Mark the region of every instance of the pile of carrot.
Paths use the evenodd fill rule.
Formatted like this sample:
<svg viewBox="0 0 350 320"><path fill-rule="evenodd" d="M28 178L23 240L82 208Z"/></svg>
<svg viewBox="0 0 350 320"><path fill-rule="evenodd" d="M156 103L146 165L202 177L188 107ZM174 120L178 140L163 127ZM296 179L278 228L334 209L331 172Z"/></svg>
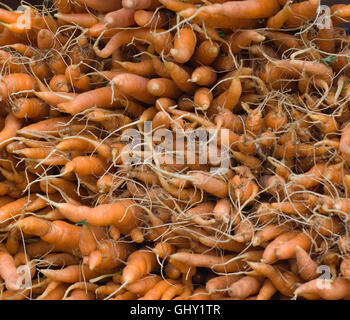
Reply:
<svg viewBox="0 0 350 320"><path fill-rule="evenodd" d="M2 4L0 11L0 299L5 300L189 300L350 299L350 38L342 24L350 21L350 5L338 4L331 7L328 16L322 16L320 0L245 0L241 1L159 0L53 0L54 8L24 6L14 11ZM202 134L199 138L189 139L193 132Z"/></svg>

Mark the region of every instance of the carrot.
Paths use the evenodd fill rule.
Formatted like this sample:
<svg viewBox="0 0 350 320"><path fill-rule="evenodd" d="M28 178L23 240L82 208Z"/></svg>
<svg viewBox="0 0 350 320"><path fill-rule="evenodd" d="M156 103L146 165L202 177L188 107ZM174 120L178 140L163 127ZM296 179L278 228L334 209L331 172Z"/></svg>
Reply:
<svg viewBox="0 0 350 320"><path fill-rule="evenodd" d="M20 73L25 72L25 69L24 66L19 62L22 61L12 54L6 51L2 50L0 50L0 65L5 69L12 73Z"/></svg>
<svg viewBox="0 0 350 320"><path fill-rule="evenodd" d="M0 147L2 147L6 146L9 142L8 140L16 136L17 132L22 126L22 119L19 119L15 117L13 113L9 113L6 117L3 129L0 132Z"/></svg>
<svg viewBox="0 0 350 320"><path fill-rule="evenodd" d="M88 13L70 13L66 14L62 13L57 13L53 16L58 19L68 23L74 24L84 28L89 28L93 26L99 22L98 18Z"/></svg>
<svg viewBox="0 0 350 320"><path fill-rule="evenodd" d="M34 92L34 93L37 97L45 102L50 105L55 107L60 103L67 102L65 101L72 100L70 99L77 95L75 93L61 92L54 92L47 91L43 92Z"/></svg>
<svg viewBox="0 0 350 320"><path fill-rule="evenodd" d="M169 278L175 280L176 280L180 278L182 274L181 273L176 266L170 263L168 263L164 268L165 275Z"/></svg>
<svg viewBox="0 0 350 320"><path fill-rule="evenodd" d="M317 10L320 4L320 0L308 0L301 3L295 3L290 5L290 14L286 23L287 27L296 27L300 26L303 22L316 18Z"/></svg>
<svg viewBox="0 0 350 320"><path fill-rule="evenodd" d="M144 249L140 249L133 252L128 258L127 263L122 272L122 282L127 285L134 283L141 278L157 268L157 264L156 257L153 252L148 251Z"/></svg>
<svg viewBox="0 0 350 320"><path fill-rule="evenodd" d="M216 221L212 218L211 213L215 205L211 202L202 202L201 204L197 205L186 211L186 216L187 216L195 223L199 225L205 226L214 225Z"/></svg>
<svg viewBox="0 0 350 320"><path fill-rule="evenodd" d="M143 77L133 74L124 73L126 74L120 74L114 77L112 81L117 87L120 90L124 93L140 101L145 103L150 104L154 103L156 99L153 95L148 92L147 87L149 80Z"/></svg>
<svg viewBox="0 0 350 320"><path fill-rule="evenodd" d="M214 277L207 281L206 284L206 289L209 293L210 294L214 292L226 290L234 283L241 279L244 276L240 275L233 274L231 275L225 275Z"/></svg>
<svg viewBox="0 0 350 320"><path fill-rule="evenodd" d="M231 45L228 49L226 45L224 46L223 47L223 52L228 53L229 51L233 53L237 53L244 49L244 48L248 47L253 43L259 43L264 41L265 37L257 32L253 30L246 30L248 31L237 32L229 35L225 37L225 40Z"/></svg>
<svg viewBox="0 0 350 320"><path fill-rule="evenodd" d="M98 244L97 249L90 253L86 262L89 266L90 270L114 270L114 268L119 267L122 263L130 254L134 250L133 246L127 243L117 243L111 240L103 240Z"/></svg>
<svg viewBox="0 0 350 320"><path fill-rule="evenodd" d="M54 117L56 118L52 118L45 120L40 121L26 126L16 132L28 138L37 138L37 135L40 134L48 132L52 134L56 134L60 131L64 131L66 125L67 126L68 121L71 125L73 123L77 124L77 122L73 120L72 121L70 117Z"/></svg>
<svg viewBox="0 0 350 320"><path fill-rule="evenodd" d="M199 288L195 289L191 295L189 300L211 300L211 295L208 294L207 290L203 287L197 287Z"/></svg>
<svg viewBox="0 0 350 320"><path fill-rule="evenodd" d="M277 225L275 224L268 224L261 229L256 232L253 238L253 244L254 246L258 246L261 244L271 240L290 230L290 228L288 224Z"/></svg>
<svg viewBox="0 0 350 320"><path fill-rule="evenodd" d="M41 29L37 34L37 45L40 50L53 49L51 48L58 49L59 45L55 38L55 35L50 30L46 29Z"/></svg>
<svg viewBox="0 0 350 320"><path fill-rule="evenodd" d="M308 253L302 248L298 246L296 248L296 259L299 273L302 278L306 281L310 281L318 277L318 274L317 270L318 266L316 262L312 260Z"/></svg>
<svg viewBox="0 0 350 320"><path fill-rule="evenodd" d="M122 0L122 4L124 8L139 10L140 9L155 9L159 4L158 0Z"/></svg>
<svg viewBox="0 0 350 320"><path fill-rule="evenodd" d="M40 271L43 275L52 280L58 281L66 283L72 283L89 280L99 275L95 272L90 270L87 266L83 265L84 266L76 265L72 265L65 268L59 270L45 269L41 269Z"/></svg>
<svg viewBox="0 0 350 320"><path fill-rule="evenodd" d="M65 284L58 281L50 281L49 285L47 287L43 293L38 297L37 296L37 300L61 300L64 296L67 286Z"/></svg>
<svg viewBox="0 0 350 320"><path fill-rule="evenodd" d="M12 73L2 78L0 84L0 91L1 99L6 99L11 95L15 93L19 93L24 92L28 94L30 94L33 89L34 91L36 87L36 83L34 79L34 78L27 74L23 73Z"/></svg>
<svg viewBox="0 0 350 320"><path fill-rule="evenodd" d="M343 277L349 280L350 276L350 263L349 259L343 259L341 262L340 267L340 271Z"/></svg>
<svg viewBox="0 0 350 320"><path fill-rule="evenodd" d="M8 290L19 290L20 288L20 276L17 272L17 268L16 268L14 260L10 253L8 253L8 252L3 244L1 244L0 247L0 274L1 278L5 281L5 285Z"/></svg>
<svg viewBox="0 0 350 320"><path fill-rule="evenodd" d="M214 177L211 177L203 173L199 172L194 172L189 174L189 175L194 186L218 197L223 198L227 197L228 193L228 188L227 183L221 180Z"/></svg>
<svg viewBox="0 0 350 320"><path fill-rule="evenodd" d="M94 48L96 55L102 58L109 57L112 53L123 45L131 42L133 38L135 38L149 42L153 44L155 51L159 54L164 51L166 55L170 49L171 37L169 33L162 29L157 29L155 33L152 29L145 28L140 29L124 30L119 32L113 36L102 50L97 48L97 43L95 43Z"/></svg>
<svg viewBox="0 0 350 320"><path fill-rule="evenodd" d="M0 19L2 22L9 23L13 23L17 22L17 20L22 14L22 13L14 11L4 10L6 9L0 9Z"/></svg>
<svg viewBox="0 0 350 320"><path fill-rule="evenodd" d="M57 104L57 106L61 111L69 113L73 115L94 107L97 108L111 108L120 106L120 101L116 99L121 96L119 91L114 88L110 87L104 87L85 92L80 94L70 101Z"/></svg>
<svg viewBox="0 0 350 320"><path fill-rule="evenodd" d="M336 234L340 234L342 233L344 229L344 225L343 224L339 218L335 216L328 217L322 216L316 216L312 218L311 223L314 230L325 236L331 236Z"/></svg>
<svg viewBox="0 0 350 320"><path fill-rule="evenodd" d="M203 111L208 110L213 100L213 95L210 89L202 87L197 89L194 94L193 101L197 106L197 108L203 110Z"/></svg>
<svg viewBox="0 0 350 320"><path fill-rule="evenodd" d="M80 67L77 65L71 65L67 67L65 71L65 77L67 82L75 88L81 91L89 91L91 86L90 82L90 78L86 75L81 73ZM63 91L65 90L60 90Z"/></svg>
<svg viewBox="0 0 350 320"><path fill-rule="evenodd" d="M28 196L30 197L26 196L18 199L14 201L4 205L0 208L0 221L1 223L5 223L9 220L14 218L22 212L22 211L25 212L26 208L26 207L29 203L34 201L37 198L33 195Z"/></svg>
<svg viewBox="0 0 350 320"><path fill-rule="evenodd" d="M220 4L214 4L206 6L201 7L197 16L199 19L202 14L217 15L221 15L226 16L232 19L256 19L267 18L274 14L278 12L279 8L279 4L277 0L266 0L262 1L252 0L246 0L243 2L238 2L230 1ZM187 9L178 14L188 19L191 15L187 14Z"/></svg>
<svg viewBox="0 0 350 320"><path fill-rule="evenodd" d="M117 63L120 64L123 68L132 73L134 73L140 76L145 76L143 77L151 76L156 74L153 63L152 59L148 57L143 58L145 57L141 56L141 61L137 62L121 61L113 60Z"/></svg>
<svg viewBox="0 0 350 320"><path fill-rule="evenodd" d="M114 292L119 289L121 285L119 284L117 284L111 281L112 282L108 282L104 285L102 285L97 288L96 287L95 293L97 297L98 298L102 297L104 298L110 295ZM121 290L120 293L122 293L125 291Z"/></svg>
<svg viewBox="0 0 350 320"><path fill-rule="evenodd" d="M187 81L190 79L190 74L183 68L177 64L172 62L164 61L164 65L168 71L171 77L179 89L186 93L192 94L194 91L196 86L192 83Z"/></svg>
<svg viewBox="0 0 350 320"><path fill-rule="evenodd" d="M255 262L247 262L248 265L259 275L267 277L272 283L275 288L284 295L288 296L292 296L295 290L295 288L293 288L293 283L290 283L281 273L277 268L271 265L263 263Z"/></svg>
<svg viewBox="0 0 350 320"><path fill-rule="evenodd" d="M311 241L310 237L306 234L302 232L300 232L293 238L283 243L280 243L276 246L275 251L276 258L281 260L284 259L288 259L294 256L295 256L295 254L296 246L300 246L302 249L307 250L309 249L311 245Z"/></svg>
<svg viewBox="0 0 350 320"><path fill-rule="evenodd" d="M119 1L108 0L103 2L103 3L99 1L95 0L77 0L77 3L82 5L83 6L87 6L98 11L105 12L113 11L121 8L121 2Z"/></svg>
<svg viewBox="0 0 350 320"><path fill-rule="evenodd" d="M129 291L140 296L144 296L150 289L154 287L157 283L161 281L161 278L157 275L147 275L134 282L127 284L125 288Z"/></svg>
<svg viewBox="0 0 350 320"><path fill-rule="evenodd" d="M185 252L177 252L177 253L170 255L170 262L173 260L186 264L189 266L210 268L214 271L219 272L227 272L225 273L233 272L237 272L242 270L244 264L242 260L230 260L236 256L232 256L234 255L217 256L206 254L200 255L202 254L193 254Z"/></svg>
<svg viewBox="0 0 350 320"><path fill-rule="evenodd" d="M68 297L61 299L64 300L96 300L95 294L94 293L89 291L87 292L83 289L74 289Z"/></svg>
<svg viewBox="0 0 350 320"><path fill-rule="evenodd" d="M191 59L191 63L192 62L197 65L204 65L208 66L212 64L217 57L220 51L218 43L214 41L208 40L203 40L195 50Z"/></svg>
<svg viewBox="0 0 350 320"><path fill-rule="evenodd" d="M156 78L149 80L147 84L147 92L154 96L166 97L172 99L172 98L176 98L181 95L181 90L176 86L175 82L169 79L165 78Z"/></svg>
<svg viewBox="0 0 350 320"><path fill-rule="evenodd" d="M13 103L12 109L13 115L17 118L38 118L45 117L48 113L48 107L45 103L40 100L36 98L18 98L20 99L16 99Z"/></svg>
<svg viewBox="0 0 350 320"><path fill-rule="evenodd" d="M80 199L77 188L77 186L73 183L64 179L60 178L50 177L50 178L40 181L40 187L41 191L47 193L45 192L50 193L50 191L53 193L57 192L62 192L67 195L71 198L77 201L81 200ZM84 194L82 191L81 195Z"/></svg>
<svg viewBox="0 0 350 320"><path fill-rule="evenodd" d="M308 189L318 185L323 176L326 169L326 167L324 163L319 163L314 166L308 171L303 174L297 175L290 175L289 180L296 184L304 187Z"/></svg>
<svg viewBox="0 0 350 320"><path fill-rule="evenodd" d="M256 278L249 276L244 276L244 277L231 284L228 291L230 296L239 299L244 299L259 292L259 290L261 286L261 282L256 279Z"/></svg>
<svg viewBox="0 0 350 320"><path fill-rule="evenodd" d="M166 26L168 24L169 20L169 15L164 11L155 11L137 10L134 15L135 23L141 27L148 27L152 29L162 28Z"/></svg>
<svg viewBox="0 0 350 320"><path fill-rule="evenodd" d="M167 289L162 295L160 300L171 300L176 296L178 296L182 294L185 288L185 286L184 285L180 283L176 283Z"/></svg>
<svg viewBox="0 0 350 320"><path fill-rule="evenodd" d="M104 16L103 20L104 24L110 28L123 28L131 26L136 23L135 22L135 10L133 9L125 8L121 8L115 11L109 12Z"/></svg>
<svg viewBox="0 0 350 320"><path fill-rule="evenodd" d="M71 265L75 265L79 262L78 261L77 257L69 253L53 253L46 255L43 261L40 261L40 265L45 267L52 266L58 266L63 267Z"/></svg>
<svg viewBox="0 0 350 320"><path fill-rule="evenodd" d="M155 284L155 286L148 291L147 291L143 297L138 299L139 300L160 300L162 296L172 285L176 284L176 281L175 281L171 279L164 279Z"/></svg>
<svg viewBox="0 0 350 320"><path fill-rule="evenodd" d="M179 30L177 34L174 37L174 45L170 52L174 59L177 63L185 63L190 60L195 50L196 44L196 37L194 32L189 28L184 28Z"/></svg>
<svg viewBox="0 0 350 320"><path fill-rule="evenodd" d="M50 201L48 202L58 208L61 213L69 220L76 223L85 220L89 225L96 226L100 226L115 225L119 229L122 234L128 234L133 228L137 226L138 211L135 207L135 203L131 200L118 200L113 203L100 205L93 208L66 203L57 203Z"/></svg>
<svg viewBox="0 0 350 320"><path fill-rule="evenodd" d="M197 67L192 73L190 81L194 82L201 86L211 86L215 82L217 77L214 69L208 66L203 66L201 67Z"/></svg>
<svg viewBox="0 0 350 320"><path fill-rule="evenodd" d="M17 225L24 233L33 235L40 236L42 240L54 245L56 249L69 253L74 252L78 246L81 229L81 227L72 225L66 222L57 220L59 221L50 222L39 218L33 217L28 217L23 219L19 220Z"/></svg>
<svg viewBox="0 0 350 320"><path fill-rule="evenodd" d="M169 10L173 11L178 12L182 11L188 8L195 8L197 7L193 4L188 2L185 3L177 0L159 0L159 1L163 6Z"/></svg>
<svg viewBox="0 0 350 320"><path fill-rule="evenodd" d="M291 232L286 232L276 237L273 241L269 243L267 247L265 248L264 253L262 258L264 262L273 262L277 259L276 254L276 248L278 248L279 244L284 243L294 238L296 234L296 232L290 231Z"/></svg>
<svg viewBox="0 0 350 320"><path fill-rule="evenodd" d="M277 291L272 282L270 279L266 279L262 285L256 298L256 300L269 300Z"/></svg>
<svg viewBox="0 0 350 320"><path fill-rule="evenodd" d="M294 295L304 297L310 295L314 295L318 296L323 299L328 300L349 299L350 282L348 280L341 277L337 277L333 282L325 280L317 279L312 280L301 285L295 290Z"/></svg>
<svg viewBox="0 0 350 320"><path fill-rule="evenodd" d="M249 203L253 201L257 195L258 193L258 187L254 182L249 180L249 179L236 175L228 182L229 190L233 200L243 203Z"/></svg>

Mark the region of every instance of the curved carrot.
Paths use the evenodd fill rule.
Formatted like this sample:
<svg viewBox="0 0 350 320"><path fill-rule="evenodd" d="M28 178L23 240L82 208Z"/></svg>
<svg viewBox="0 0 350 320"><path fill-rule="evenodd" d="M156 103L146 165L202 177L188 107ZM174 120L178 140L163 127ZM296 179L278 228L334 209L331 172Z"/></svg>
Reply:
<svg viewBox="0 0 350 320"><path fill-rule="evenodd" d="M229 290L228 292L230 296L239 299L244 299L259 292L259 290L261 286L261 282L255 278L251 276L244 276L244 277L235 282L230 285Z"/></svg>
<svg viewBox="0 0 350 320"><path fill-rule="evenodd" d="M197 65L204 65L208 66L212 64L218 55L220 50L219 44L217 42L209 40L203 40L195 50L193 55L191 59L191 62L195 63Z"/></svg>
<svg viewBox="0 0 350 320"><path fill-rule="evenodd" d="M50 200L50 203L57 207L62 214L69 220L76 223L85 220L89 225L96 226L100 226L115 225L119 229L122 234L127 234L138 225L138 213L133 200L118 200L113 203L100 205L93 208L66 203L55 203Z"/></svg>
<svg viewBox="0 0 350 320"><path fill-rule="evenodd" d="M0 247L0 274L1 278L5 281L6 288L9 290L18 290L20 289L20 285L19 281L21 276L17 273L17 269L13 258L8 252L3 244L1 244Z"/></svg>
<svg viewBox="0 0 350 320"><path fill-rule="evenodd" d="M114 88L110 87L104 87L85 92L80 94L73 99L68 101L57 104L58 109L73 115L94 107L99 108L111 108L120 106L121 102L117 98L121 97L120 92Z"/></svg>
<svg viewBox="0 0 350 320"><path fill-rule="evenodd" d="M135 13L135 9L122 8L115 11L110 12L105 15L102 21L106 24L105 25L111 28L123 28L131 26L135 23L135 17L134 19Z"/></svg>
<svg viewBox="0 0 350 320"><path fill-rule="evenodd" d="M57 270L48 269L44 269L40 270L41 273L48 278L55 281L58 281L66 283L74 283L89 280L98 276L99 274L94 271L91 271L87 266L83 265L84 266L78 265L72 265L63 269Z"/></svg>
<svg viewBox="0 0 350 320"><path fill-rule="evenodd" d="M102 58L106 58L110 56L116 50L121 47L121 46L130 42L135 38L149 42L153 44L156 52L159 54L164 51L165 55L170 51L171 35L166 30L162 29L158 29L155 31L151 29L144 28L140 29L124 30L119 32L113 36L102 50L98 49L96 43L94 48L96 55Z"/></svg>
<svg viewBox="0 0 350 320"><path fill-rule="evenodd" d="M105 12L113 11L121 8L122 6L120 1L108 0L102 2L97 0L77 0L77 3L82 5L83 6L87 6L98 11Z"/></svg>
<svg viewBox="0 0 350 320"><path fill-rule="evenodd" d="M148 27L152 29L162 28L164 27L168 24L169 20L169 15L164 11L159 11L157 12L155 11L137 10L134 15L135 23L141 27Z"/></svg>
<svg viewBox="0 0 350 320"><path fill-rule="evenodd" d="M329 300L348 299L350 295L350 281L341 277L337 277L333 282L325 280L317 279L312 280L301 285L295 290L294 295L303 297L309 294L316 295L322 298L322 299Z"/></svg>
<svg viewBox="0 0 350 320"><path fill-rule="evenodd" d="M125 94L130 96L142 102L150 104L154 103L156 99L153 95L148 92L147 87L149 80L147 78L136 75L137 74L123 73L125 74L120 74L116 76L112 80L116 87Z"/></svg>
<svg viewBox="0 0 350 320"><path fill-rule="evenodd" d="M198 18L200 18L202 13L212 15L221 15L226 16L232 19L254 19L267 18L276 13L279 9L279 4L277 0L266 0L262 1L256 0L246 0L241 2L229 1L222 4L216 4L204 6L199 10ZM188 14L186 10L183 11L178 14L188 19L192 14Z"/></svg>
<svg viewBox="0 0 350 320"><path fill-rule="evenodd" d="M165 78L156 78L149 80L147 84L147 90L151 95L155 96L171 98L176 98L181 95L181 90L176 86L175 82L169 79Z"/></svg>
<svg viewBox="0 0 350 320"><path fill-rule="evenodd" d="M122 4L124 8L133 9L137 9L135 10L142 9L155 9L159 4L158 0L122 0Z"/></svg>
<svg viewBox="0 0 350 320"><path fill-rule="evenodd" d="M99 22L98 18L93 15L89 13L56 13L54 16L58 19L66 22L69 23L75 24L84 28L89 28L93 26Z"/></svg>
<svg viewBox="0 0 350 320"><path fill-rule="evenodd" d="M135 282L143 277L157 268L157 262L155 254L152 252L144 249L140 249L135 251L128 257L127 264L122 272L122 282L129 285Z"/></svg>
<svg viewBox="0 0 350 320"><path fill-rule="evenodd" d="M177 34L174 37L174 45L170 52L174 59L177 63L184 63L190 60L194 52L196 45L196 37L194 32L189 28L184 28L179 30Z"/></svg>

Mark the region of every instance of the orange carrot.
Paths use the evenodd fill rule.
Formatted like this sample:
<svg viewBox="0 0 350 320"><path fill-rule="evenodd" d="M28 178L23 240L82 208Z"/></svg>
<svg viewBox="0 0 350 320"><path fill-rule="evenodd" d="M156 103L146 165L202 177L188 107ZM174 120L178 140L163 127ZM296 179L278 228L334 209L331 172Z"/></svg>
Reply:
<svg viewBox="0 0 350 320"><path fill-rule="evenodd" d="M36 87L36 83L34 79L34 78L27 74L23 73L12 73L2 78L0 84L0 95L1 99L7 99L11 94L23 92L24 93L30 94Z"/></svg>
<svg viewBox="0 0 350 320"><path fill-rule="evenodd" d="M135 23L141 27L148 27L152 29L155 29L164 27L168 24L169 18L168 14L164 11L160 11L154 12L156 11L137 10L134 15Z"/></svg>
<svg viewBox="0 0 350 320"><path fill-rule="evenodd" d="M44 220L39 218L33 217L28 217L18 221L18 226L24 233L33 235L40 236L42 240L54 245L56 249L62 251L70 253L75 251L78 246L81 229L81 227L69 224L69 223L60 220L52 222Z"/></svg>
<svg viewBox="0 0 350 320"><path fill-rule="evenodd" d="M315 279L305 283L301 285L295 290L294 294L295 296L306 297L311 294L318 296L323 299L327 300L331 300L348 299L350 295L349 296L350 288L350 281L341 277L337 277L334 281L330 281L319 279Z"/></svg>
<svg viewBox="0 0 350 320"><path fill-rule="evenodd" d="M72 265L62 269L58 270L46 269L41 269L40 272L45 276L50 279L66 283L72 283L89 280L98 276L99 274L94 271L91 271L87 266L83 265L84 266L78 265Z"/></svg>
<svg viewBox="0 0 350 320"><path fill-rule="evenodd" d="M192 83L187 81L190 79L190 74L183 68L177 64L172 62L164 61L164 65L168 71L171 77L175 83L180 89L186 93L192 94L194 91L196 86Z"/></svg>
<svg viewBox="0 0 350 320"><path fill-rule="evenodd" d="M254 0L245 0L244 2L240 2L230 1L220 4L214 4L206 6L201 7L197 16L199 19L201 16L201 14L217 15L221 15L226 16L232 19L255 19L266 18L271 16L278 12L279 8L279 4L277 0L266 0L262 1ZM192 15L187 12L189 10L185 10L179 13L182 17L188 18ZM192 13L192 9L190 12Z"/></svg>
<svg viewBox="0 0 350 320"><path fill-rule="evenodd" d="M154 103L156 99L153 95L148 92L147 87L149 80L143 77L133 74L126 73L117 75L113 78L113 82L119 90L128 95L140 101L145 103L150 104Z"/></svg>
<svg viewBox="0 0 350 320"><path fill-rule="evenodd" d="M153 252L144 249L140 249L133 252L128 258L127 263L123 270L122 275L122 281L125 285L127 283L128 285L134 283L138 280L152 271L156 269L157 265L156 257Z"/></svg>
<svg viewBox="0 0 350 320"><path fill-rule="evenodd" d="M19 119L15 117L13 113L9 113L6 117L3 129L0 132L0 147L2 147L6 146L9 142L8 140L16 136L17 132L22 126L22 119Z"/></svg>
<svg viewBox="0 0 350 320"><path fill-rule="evenodd" d="M146 28L142 28L140 29L124 30L119 32L113 36L102 50L97 48L97 42L95 43L94 48L96 55L102 58L107 58L115 51L123 45L131 42L133 38L135 38L149 42L153 44L155 51L159 54L164 51L165 54L169 53L171 41L171 35L166 30L160 29L154 30Z"/></svg>
<svg viewBox="0 0 350 320"><path fill-rule="evenodd" d="M266 279L260 289L258 294L256 298L256 300L269 300L277 291L272 282L270 279Z"/></svg>
<svg viewBox="0 0 350 320"><path fill-rule="evenodd" d="M13 103L12 109L13 115L17 118L39 118L43 117L47 115L49 110L47 104L36 98L18 98L20 99L16 99Z"/></svg>
<svg viewBox="0 0 350 320"><path fill-rule="evenodd" d="M181 95L181 90L175 85L174 81L171 80L166 78L156 78L149 80L147 84L147 90L151 95L156 96L172 98L175 98Z"/></svg>
<svg viewBox="0 0 350 320"><path fill-rule="evenodd" d="M89 225L96 226L100 226L115 225L119 229L122 234L128 234L133 228L137 226L137 221L139 213L133 200L118 200L110 204L103 204L92 208L85 206L81 206L68 203L57 203L50 201L48 202L58 208L61 213L69 220L76 223L86 220Z"/></svg>
<svg viewBox="0 0 350 320"><path fill-rule="evenodd" d="M9 290L19 290L20 288L20 284L19 282L20 276L17 272L17 271L13 257L8 252L3 244L1 244L0 247L0 274L1 278L5 281L6 288Z"/></svg>
<svg viewBox="0 0 350 320"><path fill-rule="evenodd" d="M104 16L103 21L109 28L123 28L131 26L135 23L135 9L122 8L121 9L114 11L108 13Z"/></svg>
<svg viewBox="0 0 350 320"><path fill-rule="evenodd" d="M212 64L218 55L220 50L219 51L219 46L217 42L209 40L205 40L200 43L200 44L195 50L195 51L192 57L191 61L197 65L204 65L208 66Z"/></svg>
<svg viewBox="0 0 350 320"><path fill-rule="evenodd" d="M196 37L194 32L189 28L184 28L179 30L177 34L174 37L174 47L170 50L170 54L173 56L174 60L178 63L184 63L190 60L194 52L196 45Z"/></svg>

